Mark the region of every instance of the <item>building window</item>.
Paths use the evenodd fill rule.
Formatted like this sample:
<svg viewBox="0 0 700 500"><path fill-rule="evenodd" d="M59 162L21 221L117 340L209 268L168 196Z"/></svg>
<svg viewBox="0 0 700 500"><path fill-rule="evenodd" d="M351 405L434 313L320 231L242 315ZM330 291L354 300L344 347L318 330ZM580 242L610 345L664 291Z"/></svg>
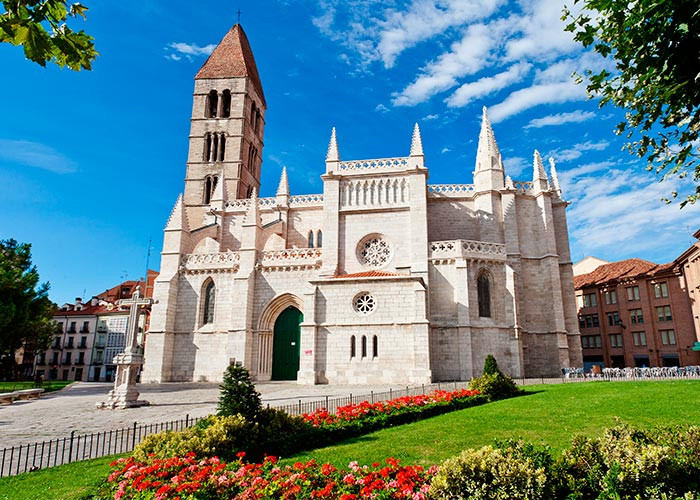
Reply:
<svg viewBox="0 0 700 500"><path fill-rule="evenodd" d="M634 309L630 310L630 319L631 323L636 324L643 324L643 320L642 309Z"/></svg>
<svg viewBox="0 0 700 500"><path fill-rule="evenodd" d="M318 229L316 237L316 242L317 248L321 248L322 246L322 231Z"/></svg>
<svg viewBox="0 0 700 500"><path fill-rule="evenodd" d="M602 346L602 340L600 335L595 335L591 336L581 336L582 348L585 349L600 349Z"/></svg>
<svg viewBox="0 0 700 500"><path fill-rule="evenodd" d="M367 339L365 335L363 335L361 341L362 358L366 358L367 356Z"/></svg>
<svg viewBox="0 0 700 500"><path fill-rule="evenodd" d="M70 322L70 326L67 332L68 333L76 333L76 322L72 321L74 322Z"/></svg>
<svg viewBox="0 0 700 500"><path fill-rule="evenodd" d="M595 307L597 304L597 300L596 293L589 293L583 295L583 307Z"/></svg>
<svg viewBox="0 0 700 500"><path fill-rule="evenodd" d="M52 365L57 365L59 360L59 353L57 352L53 352L52 357Z"/></svg>
<svg viewBox="0 0 700 500"><path fill-rule="evenodd" d="M486 272L482 272L477 279L477 289L478 301L479 317L491 317L490 302L490 283L488 275Z"/></svg>
<svg viewBox="0 0 700 500"><path fill-rule="evenodd" d="M621 324L620 318L619 317L619 313L617 311L613 312L607 313L608 322L609 326L615 326Z"/></svg>
<svg viewBox="0 0 700 500"><path fill-rule="evenodd" d="M216 90L212 90L207 94L206 105L206 117L217 117L218 99L218 95Z"/></svg>
<svg viewBox="0 0 700 500"><path fill-rule="evenodd" d="M676 341L675 334L674 330L662 330L660 331L661 335L662 343L664 345L676 345Z"/></svg>
<svg viewBox="0 0 700 500"><path fill-rule="evenodd" d="M372 350L373 354L373 358L377 358L378 356L378 339L377 335L373 335Z"/></svg>
<svg viewBox="0 0 700 500"><path fill-rule="evenodd" d="M68 337L67 348L73 348L74 344L74 337Z"/></svg>
<svg viewBox="0 0 700 500"><path fill-rule="evenodd" d="M353 307L355 311L359 313L364 315L369 314L374 311L376 306L376 302L373 296L367 292L360 292L353 300Z"/></svg>
<svg viewBox="0 0 700 500"><path fill-rule="evenodd" d="M223 91L221 99L222 99L221 106L221 116L225 118L230 117L231 101L231 91L227 89Z"/></svg>
<svg viewBox="0 0 700 500"><path fill-rule="evenodd" d="M310 230L308 233L308 248L314 248L314 235L313 231Z"/></svg>
<svg viewBox="0 0 700 500"><path fill-rule="evenodd" d="M594 328L599 326L599 319L598 314L590 314L588 315L583 315L579 316L579 324L581 328Z"/></svg>
<svg viewBox="0 0 700 500"><path fill-rule="evenodd" d="M72 353L73 352L66 352L65 355L64 364L69 364L71 363Z"/></svg>
<svg viewBox="0 0 700 500"><path fill-rule="evenodd" d="M358 259L365 266L375 269L385 267L391 261L393 253L393 246L381 235L375 235L366 236L359 244L356 251Z"/></svg>
<svg viewBox="0 0 700 500"><path fill-rule="evenodd" d="M356 355L356 338L353 334L350 339L350 357L355 359Z"/></svg>
<svg viewBox="0 0 700 500"><path fill-rule="evenodd" d="M89 333L89 321L84 321L80 331L80 333Z"/></svg>
<svg viewBox="0 0 700 500"><path fill-rule="evenodd" d="M78 357L77 364L84 364L84 360L85 354L84 352L79 352Z"/></svg>
<svg viewBox="0 0 700 500"><path fill-rule="evenodd" d="M82 336L80 341L79 348L86 348L87 338L86 336Z"/></svg>
<svg viewBox="0 0 700 500"><path fill-rule="evenodd" d="M204 188L204 194L203 201L205 205L210 203L218 182L218 176L212 175L205 177Z"/></svg>
<svg viewBox="0 0 700 500"><path fill-rule="evenodd" d="M641 331L643 332L633 332L633 338L635 347L636 346L645 346L647 345L646 336L645 332Z"/></svg>
<svg viewBox="0 0 700 500"><path fill-rule="evenodd" d="M622 335L620 334L611 334L613 335L609 335L610 343L611 347L614 348L622 348L623 346Z"/></svg>
<svg viewBox="0 0 700 500"><path fill-rule="evenodd" d="M210 280L207 284L204 289L204 298L203 317L203 324L209 324L213 323L214 319L215 295L215 287L214 282Z"/></svg>
<svg viewBox="0 0 700 500"><path fill-rule="evenodd" d="M665 306L656 307L657 315L659 323L660 322L667 321L672 321L671 308L669 305Z"/></svg>
<svg viewBox="0 0 700 500"><path fill-rule="evenodd" d="M660 282L662 283L658 283L654 284L654 292L655 298L667 298L668 296L668 287L666 282Z"/></svg>
<svg viewBox="0 0 700 500"><path fill-rule="evenodd" d="M57 336L54 338L54 342L52 346L55 349L59 349L61 346L61 337Z"/></svg>
<svg viewBox="0 0 700 500"><path fill-rule="evenodd" d="M605 303L608 305L617 303L616 291L614 290L610 290L604 292Z"/></svg>
<svg viewBox="0 0 700 500"><path fill-rule="evenodd" d="M224 161L225 157L226 137L224 133L220 134L219 142L218 157L218 161Z"/></svg>
<svg viewBox="0 0 700 500"><path fill-rule="evenodd" d="M626 288L627 298L628 301L639 301L640 299L639 287L637 286L634 286Z"/></svg>

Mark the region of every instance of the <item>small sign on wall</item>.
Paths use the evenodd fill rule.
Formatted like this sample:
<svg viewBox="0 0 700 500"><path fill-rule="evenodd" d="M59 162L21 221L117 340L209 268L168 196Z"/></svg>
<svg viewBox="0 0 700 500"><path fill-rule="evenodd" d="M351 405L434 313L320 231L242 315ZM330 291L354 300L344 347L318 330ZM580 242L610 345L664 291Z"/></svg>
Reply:
<svg viewBox="0 0 700 500"><path fill-rule="evenodd" d="M307 357L308 356L312 355L313 350L305 350L304 353Z"/></svg>

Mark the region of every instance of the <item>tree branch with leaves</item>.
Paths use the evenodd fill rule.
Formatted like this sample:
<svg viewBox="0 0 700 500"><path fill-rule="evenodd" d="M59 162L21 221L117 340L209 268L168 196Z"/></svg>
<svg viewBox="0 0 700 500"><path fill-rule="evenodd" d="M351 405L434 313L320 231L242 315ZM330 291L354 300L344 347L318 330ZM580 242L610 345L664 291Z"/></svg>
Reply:
<svg viewBox="0 0 700 500"><path fill-rule="evenodd" d="M99 54L95 49L92 37L83 31L75 31L67 26L68 18L86 18L87 7L79 3L70 3L65 0L2 0L4 12L0 13L0 41L23 47L26 58L45 67L47 62L55 63L60 67L67 67L76 71L83 69L90 70L92 63Z"/></svg>
<svg viewBox="0 0 700 500"><path fill-rule="evenodd" d="M624 147L635 156L647 159L647 168L665 179L676 176L682 179L690 176L695 183L694 190L681 201L680 207L700 201L700 5L697 0L573 0L573 6L581 7L580 12L574 14L568 6L564 8L562 19L569 22L565 29L574 34L574 39L602 56L616 62L614 71L586 69L583 75L575 74L578 84L585 81L589 98L600 98L600 107L611 104L625 110L625 120L617 125L616 133L625 135L628 140ZM677 198L678 192L673 191L670 197Z"/></svg>

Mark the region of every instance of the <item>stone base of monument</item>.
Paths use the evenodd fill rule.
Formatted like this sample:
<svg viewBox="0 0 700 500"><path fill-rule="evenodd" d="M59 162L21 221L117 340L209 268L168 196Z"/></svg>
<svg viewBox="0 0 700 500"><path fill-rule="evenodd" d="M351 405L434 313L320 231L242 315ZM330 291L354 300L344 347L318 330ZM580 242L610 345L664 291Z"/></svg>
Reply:
<svg viewBox="0 0 700 500"><path fill-rule="evenodd" d="M122 353L114 357L114 362L117 366L114 389L109 392L107 400L96 404L98 409L120 409L131 408L150 405L148 401L138 400L139 394L136 388L136 377L138 370L143 365L143 355L130 353Z"/></svg>

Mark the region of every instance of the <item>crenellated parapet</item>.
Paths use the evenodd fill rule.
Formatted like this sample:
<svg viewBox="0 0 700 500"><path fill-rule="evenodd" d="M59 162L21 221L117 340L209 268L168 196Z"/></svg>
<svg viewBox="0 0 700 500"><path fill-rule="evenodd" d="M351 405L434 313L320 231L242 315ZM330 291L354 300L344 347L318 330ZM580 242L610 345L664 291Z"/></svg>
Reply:
<svg viewBox="0 0 700 500"><path fill-rule="evenodd" d="M205 253L185 254L181 256L180 265L180 271L187 273L231 272L237 272L240 264L240 254L237 252L220 252L216 253Z"/></svg>
<svg viewBox="0 0 700 500"><path fill-rule="evenodd" d="M468 240L452 240L448 241L435 241L429 243L429 260L436 260L461 258L475 260L506 261L507 256L506 251L506 246L503 244L491 242Z"/></svg>
<svg viewBox="0 0 700 500"><path fill-rule="evenodd" d="M322 249L318 248L301 248L299 249L288 249L272 251L264 251L259 253L258 263L256 267L264 271L269 271L273 270L280 271L290 271L312 269L319 269L322 264Z"/></svg>

